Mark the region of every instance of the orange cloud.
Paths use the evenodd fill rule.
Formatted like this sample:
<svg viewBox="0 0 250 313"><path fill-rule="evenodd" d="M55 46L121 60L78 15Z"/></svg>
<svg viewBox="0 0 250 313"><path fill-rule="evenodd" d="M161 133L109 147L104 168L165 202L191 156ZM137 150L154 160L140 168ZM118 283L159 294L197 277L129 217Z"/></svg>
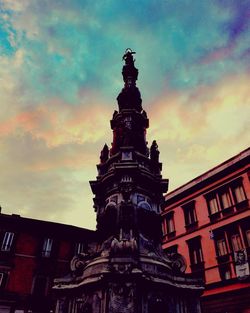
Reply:
<svg viewBox="0 0 250 313"><path fill-rule="evenodd" d="M61 102L58 99L50 102L52 103L29 108L29 111L22 111L3 122L0 126L0 136L5 136L16 132L20 133L25 132L29 132L33 137L45 140L46 144L51 147L61 145L68 143L74 143L95 142L104 136L107 122L110 116L110 112L103 106L93 105L89 108L80 105L76 106L71 106Z"/></svg>
<svg viewBox="0 0 250 313"><path fill-rule="evenodd" d="M149 140L157 139L159 144L162 162L167 164L167 169L163 163L164 176L170 177L170 185L172 189L184 183L214 166L238 153L249 146L250 138L249 120L250 112L250 75L246 73L243 75L235 75L222 80L215 85L200 87L188 92L174 91L166 90L156 101L149 113L150 122L152 126L149 130L148 134Z"/></svg>

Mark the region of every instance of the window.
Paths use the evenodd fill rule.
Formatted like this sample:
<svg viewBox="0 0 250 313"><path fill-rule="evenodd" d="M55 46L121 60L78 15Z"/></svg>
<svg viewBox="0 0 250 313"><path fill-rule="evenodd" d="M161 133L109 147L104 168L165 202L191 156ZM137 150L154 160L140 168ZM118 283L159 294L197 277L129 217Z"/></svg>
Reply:
<svg viewBox="0 0 250 313"><path fill-rule="evenodd" d="M175 229L174 218L173 216L174 212L172 211L173 212L169 212L164 218L162 226L163 234L163 235L167 236L167 239L173 238L175 235Z"/></svg>
<svg viewBox="0 0 250 313"><path fill-rule="evenodd" d="M75 254L79 254L83 252L84 252L85 246L85 244L83 243L76 243L75 248Z"/></svg>
<svg viewBox="0 0 250 313"><path fill-rule="evenodd" d="M250 230L247 230L246 233L247 242L249 247L250 247Z"/></svg>
<svg viewBox="0 0 250 313"><path fill-rule="evenodd" d="M35 296L40 296L38 297L45 296L46 296L48 285L48 277L47 277L43 275L39 274L34 277L33 286L32 294Z"/></svg>
<svg viewBox="0 0 250 313"><path fill-rule="evenodd" d="M192 273L198 278L203 278L201 279L205 280L205 278L204 262L201 244L201 238L200 236L189 240L187 242L189 250L190 261L190 265Z"/></svg>
<svg viewBox="0 0 250 313"><path fill-rule="evenodd" d="M218 203L216 197L212 197L214 198L210 198L208 201L208 203L210 214L211 215L215 214L219 212L219 208Z"/></svg>
<svg viewBox="0 0 250 313"><path fill-rule="evenodd" d="M2 243L1 250L4 251L9 251L11 250L12 242L13 244L14 233L10 232L6 232L4 235L4 237Z"/></svg>
<svg viewBox="0 0 250 313"><path fill-rule="evenodd" d="M228 183L217 190L210 193L206 195L207 203L209 211L210 219L214 220L232 213L235 212L235 206L237 210L248 208L247 207L247 197L240 179L237 179L232 182Z"/></svg>
<svg viewBox="0 0 250 313"><path fill-rule="evenodd" d="M228 254L228 252L225 239L223 238L224 239L217 240L217 242L216 243L218 256L223 256Z"/></svg>
<svg viewBox="0 0 250 313"><path fill-rule="evenodd" d="M231 239L233 250L234 251L242 250L243 248L242 242L239 234L234 234L236 235L232 235L231 238Z"/></svg>
<svg viewBox="0 0 250 313"><path fill-rule="evenodd" d="M166 226L167 234L173 233L175 230L174 223L174 219L173 214L170 214L166 216Z"/></svg>
<svg viewBox="0 0 250 313"><path fill-rule="evenodd" d="M201 244L200 237L198 237L188 241L189 252L190 256L190 261L191 265L194 265L199 264L203 262L203 256Z"/></svg>
<svg viewBox="0 0 250 313"><path fill-rule="evenodd" d="M4 288L7 282L7 280L8 276L6 272L0 272L0 290Z"/></svg>
<svg viewBox="0 0 250 313"><path fill-rule="evenodd" d="M214 221L220 218L221 216L220 212L220 208L219 199L216 193L213 192L207 196L206 197L209 214L211 221Z"/></svg>
<svg viewBox="0 0 250 313"><path fill-rule="evenodd" d="M178 245L174 245L172 246L167 248L163 251L167 254L171 254L169 255L174 254L178 253Z"/></svg>
<svg viewBox="0 0 250 313"><path fill-rule="evenodd" d="M226 280L231 279L231 275L232 277L231 272L230 266L229 264L225 264L225 265L219 267L220 276L222 280Z"/></svg>
<svg viewBox="0 0 250 313"><path fill-rule="evenodd" d="M235 202L237 203L244 202L242 201L246 200L246 198L244 190L242 185L238 185L233 188L233 193L235 198Z"/></svg>
<svg viewBox="0 0 250 313"><path fill-rule="evenodd" d="M45 257L49 258L51 255L53 241L54 240L50 238L46 238L43 243L42 256Z"/></svg>
<svg viewBox="0 0 250 313"><path fill-rule="evenodd" d="M185 222L186 227L193 226L196 224L197 224L197 217L195 209L195 203L193 200L192 202L187 204L183 206Z"/></svg>
<svg viewBox="0 0 250 313"><path fill-rule="evenodd" d="M3 287L4 275L4 273L0 273L0 287Z"/></svg>
<svg viewBox="0 0 250 313"><path fill-rule="evenodd" d="M229 192L229 190L226 190L222 192L220 196L222 208L225 209L226 209L232 206L232 203L231 198Z"/></svg>

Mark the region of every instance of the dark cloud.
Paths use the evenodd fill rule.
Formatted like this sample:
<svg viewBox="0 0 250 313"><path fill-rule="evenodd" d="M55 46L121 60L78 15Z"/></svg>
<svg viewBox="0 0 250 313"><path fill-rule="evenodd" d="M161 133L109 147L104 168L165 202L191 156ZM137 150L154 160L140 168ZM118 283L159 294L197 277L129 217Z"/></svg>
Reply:
<svg viewBox="0 0 250 313"><path fill-rule="evenodd" d="M225 23L224 28L228 33L230 42L233 41L237 40L241 35L243 33L249 30L250 24L250 2L247 0L218 0L218 3L221 7L223 9L227 12L229 12L231 16L229 20Z"/></svg>

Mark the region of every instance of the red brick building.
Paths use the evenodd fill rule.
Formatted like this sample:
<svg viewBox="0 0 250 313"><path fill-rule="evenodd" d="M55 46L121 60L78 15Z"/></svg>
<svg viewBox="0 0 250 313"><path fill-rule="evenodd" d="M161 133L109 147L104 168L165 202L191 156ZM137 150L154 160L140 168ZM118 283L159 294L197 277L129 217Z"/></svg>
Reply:
<svg viewBox="0 0 250 313"><path fill-rule="evenodd" d="M250 312L250 287L249 270L250 248L250 212L249 208L250 190L250 173L249 169L250 149L246 149L239 154L171 192L165 198L165 208L162 215L163 219L163 247L168 254L178 252L186 258L188 271L204 278L206 289L202 297L203 313L245 313Z"/></svg>
<svg viewBox="0 0 250 313"><path fill-rule="evenodd" d="M9 215L0 213L0 313L53 312L54 307L54 303L51 291L51 286L55 277L61 277L69 272L69 263L73 256L78 253L83 252L87 249L94 236L94 231L79 228L72 226L20 217L19 215Z"/></svg>

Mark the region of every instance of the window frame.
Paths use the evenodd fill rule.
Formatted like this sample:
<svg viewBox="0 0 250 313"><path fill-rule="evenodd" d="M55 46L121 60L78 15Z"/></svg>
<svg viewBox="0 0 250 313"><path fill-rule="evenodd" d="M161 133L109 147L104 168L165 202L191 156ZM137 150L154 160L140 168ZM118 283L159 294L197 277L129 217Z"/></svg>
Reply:
<svg viewBox="0 0 250 313"><path fill-rule="evenodd" d="M204 264L205 264L203 251L202 247L201 236L197 236L186 241L186 242L188 246L189 254L189 258L191 271L196 277L201 278L205 281L206 281L205 274L205 268Z"/></svg>
<svg viewBox="0 0 250 313"><path fill-rule="evenodd" d="M235 253L236 252L240 250L244 249L243 243L241 237L239 233L237 233L232 235L231 236L231 241L232 249Z"/></svg>
<svg viewBox="0 0 250 313"><path fill-rule="evenodd" d="M226 210L230 209L233 205L232 197L231 196L229 187L222 189L219 193L220 204L221 206L222 211L225 210ZM225 206L225 202L228 202L226 204ZM226 198L226 201L225 200Z"/></svg>
<svg viewBox="0 0 250 313"><path fill-rule="evenodd" d="M232 279L232 271L230 265L231 264L225 263L227 264L220 265L219 268L219 273L222 281L224 281ZM229 273L229 276L227 276L227 273Z"/></svg>
<svg viewBox="0 0 250 313"><path fill-rule="evenodd" d="M169 255L173 254L177 254L178 252L178 245L176 244L174 245L173 245L169 247L164 249L164 252L167 254L171 254Z"/></svg>
<svg viewBox="0 0 250 313"><path fill-rule="evenodd" d="M171 212L165 216L166 228L166 234L168 235L174 233L176 231L175 227L174 216L174 212Z"/></svg>
<svg viewBox="0 0 250 313"><path fill-rule="evenodd" d="M0 288L3 288L4 286L4 280L5 276L4 278L5 274L4 272L0 272Z"/></svg>
<svg viewBox="0 0 250 313"><path fill-rule="evenodd" d="M245 230L246 241L248 245L249 248L250 246L250 229L246 229L248 230Z"/></svg>
<svg viewBox="0 0 250 313"><path fill-rule="evenodd" d="M198 225L198 221L195 204L195 201L192 201L182 206L183 211L184 215L185 227L187 230L191 228L195 227Z"/></svg>
<svg viewBox="0 0 250 313"><path fill-rule="evenodd" d="M207 201L209 212L209 214L210 216L214 216L220 213L220 208L217 197L216 198L216 194L213 194L213 197L212 195L208 197ZM212 211L213 209L214 211ZM214 209L215 207L215 210Z"/></svg>
<svg viewBox="0 0 250 313"><path fill-rule="evenodd" d="M193 266L194 266L205 263L204 262L204 257L202 249L201 238L200 236L197 237L190 239L187 241L188 245L190 261L190 265Z"/></svg>
<svg viewBox="0 0 250 313"><path fill-rule="evenodd" d="M6 231L4 234L2 241L1 247L1 251L4 252L10 252L12 248L14 240L15 233L13 232Z"/></svg>
<svg viewBox="0 0 250 313"><path fill-rule="evenodd" d="M236 182L238 183L234 183L231 187L234 199L234 202L236 206L242 203L247 200L247 198L245 190L243 185L242 182ZM239 188L239 194L238 193L238 191L236 194L236 190L238 190ZM241 194L240 195L240 200L237 195Z"/></svg>
<svg viewBox="0 0 250 313"><path fill-rule="evenodd" d="M44 238L42 248L42 257L46 258L50 258L52 254L53 245L54 241L53 238L47 237L48 238Z"/></svg>
<svg viewBox="0 0 250 313"><path fill-rule="evenodd" d="M229 251L226 240L225 238L220 238L215 241L216 245L216 250L218 258L219 257L227 256L229 253ZM221 247L220 245L219 247L219 243L222 243ZM221 248L222 246L222 250ZM222 252L224 253L221 253Z"/></svg>
<svg viewBox="0 0 250 313"><path fill-rule="evenodd" d="M85 249L86 244L82 242L76 242L75 245L75 255L83 253Z"/></svg>
<svg viewBox="0 0 250 313"><path fill-rule="evenodd" d="M33 278L33 280L31 292L34 297L46 297L48 293L49 285L49 280L50 280L48 276L46 275L41 274L37 273ZM41 283L42 281L43 285ZM42 286L43 288L40 287Z"/></svg>
<svg viewBox="0 0 250 313"><path fill-rule="evenodd" d="M169 237L167 238L169 239L175 237L176 231L174 219L174 211L172 211L168 213L163 217L162 229L163 231L163 236Z"/></svg>

